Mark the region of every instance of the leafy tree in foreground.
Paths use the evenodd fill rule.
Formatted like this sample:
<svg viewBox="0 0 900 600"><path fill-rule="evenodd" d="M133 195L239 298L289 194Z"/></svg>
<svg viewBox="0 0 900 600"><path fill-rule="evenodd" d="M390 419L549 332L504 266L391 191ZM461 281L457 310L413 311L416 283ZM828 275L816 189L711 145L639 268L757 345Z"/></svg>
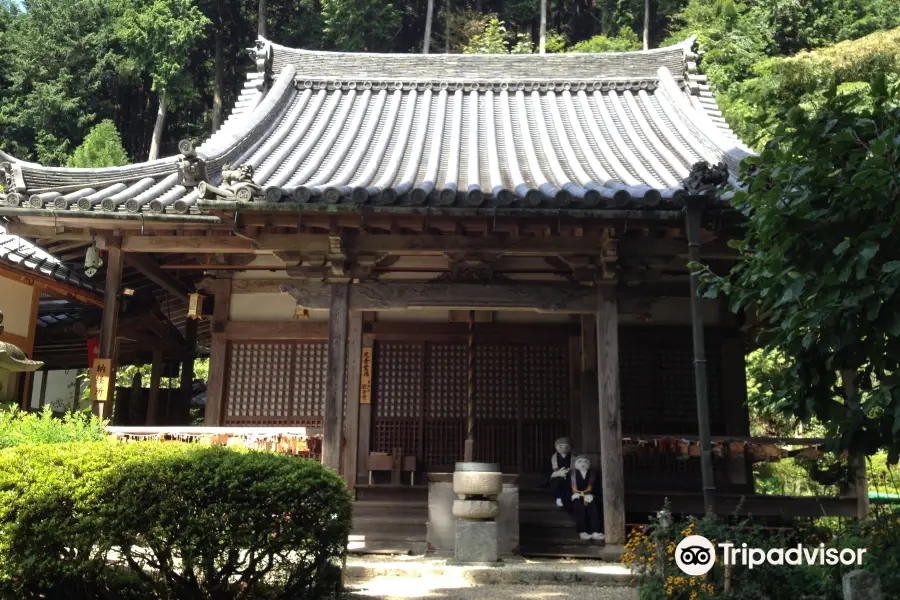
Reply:
<svg viewBox="0 0 900 600"><path fill-rule="evenodd" d="M126 165L129 161L127 155L115 126L111 120L104 120L93 128L83 142L69 159L67 163L67 167L94 168Z"/></svg>
<svg viewBox="0 0 900 600"><path fill-rule="evenodd" d="M798 107L789 110L762 155L744 160L743 175L750 189L736 192L732 204L746 215L746 233L739 246L743 259L725 278L706 272L707 298L722 293L729 297L733 310L756 312L760 320L758 341L766 354L784 357L785 367L770 370L771 408L806 423L815 418L838 440L840 448L870 455L885 447L894 463L900 449L900 238L896 235L900 222L900 92L882 76L863 93L827 93L822 106L813 115Z"/></svg>

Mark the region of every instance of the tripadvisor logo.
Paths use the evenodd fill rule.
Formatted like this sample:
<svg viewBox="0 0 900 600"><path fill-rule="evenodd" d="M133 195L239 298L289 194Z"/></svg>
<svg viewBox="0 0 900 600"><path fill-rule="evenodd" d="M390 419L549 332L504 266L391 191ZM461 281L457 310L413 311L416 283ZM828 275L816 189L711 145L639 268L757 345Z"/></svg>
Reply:
<svg viewBox="0 0 900 600"><path fill-rule="evenodd" d="M777 548L766 550L758 548L750 548L745 542L738 547L734 543L727 542L717 544L722 551L722 560L725 565L741 565L751 569L762 565L789 566L810 565L828 565L861 566L867 549L846 549L826 548L821 542L818 547L809 547L802 544L789 548ZM692 535L684 538L677 546L675 552L675 560L677 565L685 574L693 577L705 575L711 570L716 560L716 550L712 543L704 536Z"/></svg>

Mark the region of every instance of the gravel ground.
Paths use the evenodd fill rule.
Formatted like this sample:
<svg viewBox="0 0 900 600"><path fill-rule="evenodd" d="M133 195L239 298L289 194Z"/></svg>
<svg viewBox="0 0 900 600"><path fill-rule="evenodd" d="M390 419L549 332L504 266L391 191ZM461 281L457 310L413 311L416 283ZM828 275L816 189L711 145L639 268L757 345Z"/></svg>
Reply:
<svg viewBox="0 0 900 600"><path fill-rule="evenodd" d="M428 598L448 600L511 600L516 599L535 600L638 600L635 589L622 587L593 587L581 585L534 585L530 586L514 585L497 585L461 588L432 587L415 580L406 580L405 583L395 582L376 582L358 587L350 587L344 596L345 600L405 600L415 598Z"/></svg>

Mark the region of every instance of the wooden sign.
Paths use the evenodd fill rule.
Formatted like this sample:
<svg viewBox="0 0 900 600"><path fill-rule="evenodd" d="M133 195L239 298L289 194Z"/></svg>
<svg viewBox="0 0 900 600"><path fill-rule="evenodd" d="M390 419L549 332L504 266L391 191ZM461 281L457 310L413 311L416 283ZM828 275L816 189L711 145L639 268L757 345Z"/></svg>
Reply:
<svg viewBox="0 0 900 600"><path fill-rule="evenodd" d="M360 394L360 404L371 404L372 386L372 372L373 348L367 347L362 349L361 373Z"/></svg>
<svg viewBox="0 0 900 600"><path fill-rule="evenodd" d="M92 400L99 402L106 402L109 398L109 392L111 380L111 371L112 361L108 358L97 358L94 361L90 371L91 379Z"/></svg>

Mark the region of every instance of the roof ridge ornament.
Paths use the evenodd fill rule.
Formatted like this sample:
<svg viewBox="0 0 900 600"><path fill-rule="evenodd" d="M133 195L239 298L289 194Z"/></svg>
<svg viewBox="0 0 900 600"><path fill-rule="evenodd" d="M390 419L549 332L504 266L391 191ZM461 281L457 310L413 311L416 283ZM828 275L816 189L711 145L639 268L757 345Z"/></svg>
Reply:
<svg viewBox="0 0 900 600"><path fill-rule="evenodd" d="M700 161L693 165L689 174L684 181L684 186L689 196L698 196L713 197L727 184L729 175L727 166L722 161L712 166L707 161Z"/></svg>
<svg viewBox="0 0 900 600"><path fill-rule="evenodd" d="M191 141L186 138L178 142L178 148L180 155L178 165L180 183L186 187L197 187L200 183L204 182L208 183L208 178L206 166L206 161L198 155L194 146Z"/></svg>

